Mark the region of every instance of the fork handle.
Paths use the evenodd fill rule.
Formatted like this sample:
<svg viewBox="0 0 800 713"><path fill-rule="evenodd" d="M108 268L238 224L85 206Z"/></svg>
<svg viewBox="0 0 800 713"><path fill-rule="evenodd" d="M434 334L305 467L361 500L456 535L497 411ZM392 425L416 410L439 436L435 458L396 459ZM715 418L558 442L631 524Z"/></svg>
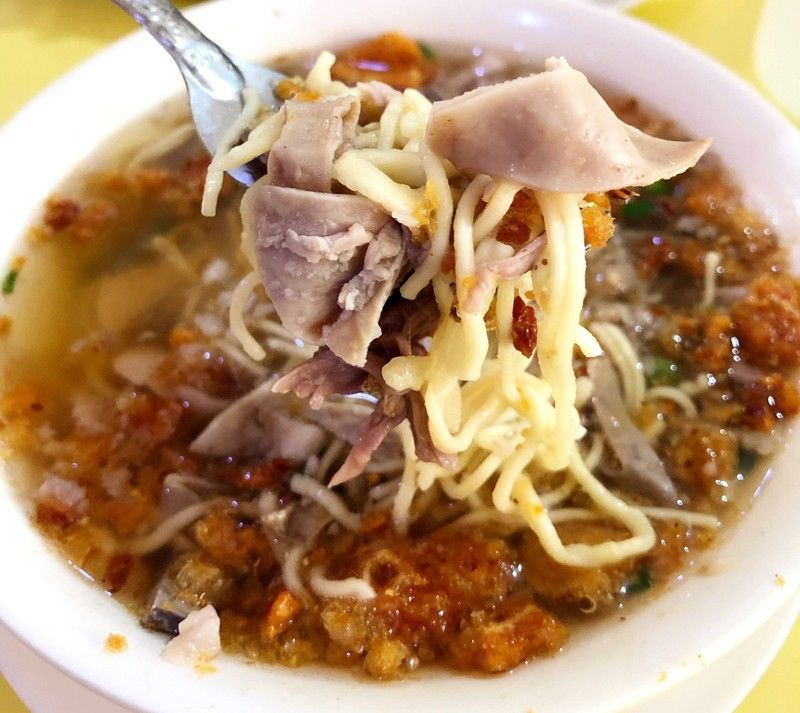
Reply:
<svg viewBox="0 0 800 713"><path fill-rule="evenodd" d="M169 53L177 64L187 83L198 85L206 92L221 100L239 98L245 87L245 81L240 71L224 51L201 32L168 0L111 0L152 35Z"/></svg>

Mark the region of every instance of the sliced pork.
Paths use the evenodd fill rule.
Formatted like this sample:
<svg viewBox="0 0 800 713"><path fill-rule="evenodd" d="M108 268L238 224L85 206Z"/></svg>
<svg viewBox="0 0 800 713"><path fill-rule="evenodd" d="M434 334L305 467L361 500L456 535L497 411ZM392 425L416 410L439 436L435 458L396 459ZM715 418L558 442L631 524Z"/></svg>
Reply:
<svg viewBox="0 0 800 713"><path fill-rule="evenodd" d="M285 123L278 139L270 150L267 165L268 174L272 183L316 192L330 192L332 180L332 165L335 158L352 144L359 115L359 102L357 97L349 95L315 101L289 100L284 105Z"/></svg>
<svg viewBox="0 0 800 713"><path fill-rule="evenodd" d="M336 300L341 312L333 323L322 327L322 342L347 363L361 365L365 363L369 344L381 334L379 320L385 304L397 281L404 266L405 257L403 237L397 223L393 221L386 224L367 246L361 270L340 289Z"/></svg>
<svg viewBox="0 0 800 713"><path fill-rule="evenodd" d="M362 436L368 419L375 410L375 398L371 402L363 398L354 397L335 401L326 401L319 410L309 409L304 413L308 419L320 425L340 439L352 445L358 443ZM372 461L385 461L399 459L402 455L399 439L390 433L379 445L372 455Z"/></svg>
<svg viewBox="0 0 800 713"><path fill-rule="evenodd" d="M403 404L399 404L400 408L395 413L386 413L382 404L378 404L364 424L358 438L349 452L344 462L333 476L329 483L330 488L357 477L363 472L377 450L392 431L406 417L406 410Z"/></svg>
<svg viewBox="0 0 800 713"><path fill-rule="evenodd" d="M637 428L628 415L622 396L616 371L607 356L589 359L587 366L589 375L595 387L592 400L598 423L621 466L620 470L605 469L605 474L662 505L673 506L678 502L679 496L675 485L669 476L664 465L642 432Z"/></svg>
<svg viewBox="0 0 800 713"><path fill-rule="evenodd" d="M619 120L582 73L573 69L562 59L547 60L545 72L477 89L452 99L434 104L425 138L431 149L463 171L508 178L535 188L565 192L602 192L621 187L648 185L659 179L672 177L692 167L709 147L710 141L671 141L651 137Z"/></svg>
<svg viewBox="0 0 800 713"><path fill-rule="evenodd" d="M272 392L272 382L266 382L236 401L214 418L190 445L190 451L211 456L230 456L242 458L262 458L266 460L281 458L301 462L318 452L326 440L326 433L320 426L291 415L288 398Z"/></svg>
<svg viewBox="0 0 800 713"><path fill-rule="evenodd" d="M245 230L253 239L260 276L284 326L296 336L312 344L326 345L346 362L361 366L365 363L368 344L380 333L378 318L388 296L400 276L404 263L404 239L398 224L378 206L360 196L320 193L271 185L268 177L251 186L242 202L242 216Z"/></svg>

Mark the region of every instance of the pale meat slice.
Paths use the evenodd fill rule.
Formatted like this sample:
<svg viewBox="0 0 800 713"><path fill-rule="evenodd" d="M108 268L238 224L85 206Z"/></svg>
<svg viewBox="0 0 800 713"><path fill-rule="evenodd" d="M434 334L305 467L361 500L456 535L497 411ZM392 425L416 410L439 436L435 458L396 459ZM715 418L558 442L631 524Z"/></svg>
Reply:
<svg viewBox="0 0 800 713"><path fill-rule="evenodd" d="M356 87L363 98L378 107L386 107L395 98L400 96L401 92L395 89L386 83L374 80L366 82L358 82Z"/></svg>
<svg viewBox="0 0 800 713"><path fill-rule="evenodd" d="M322 342L347 363L361 365L366 362L368 345L381 334L379 320L385 304L399 277L405 261L404 241L398 224L393 221L386 224L367 246L361 270L340 289L337 299L337 303L341 311L335 322L322 328Z"/></svg>
<svg viewBox="0 0 800 713"><path fill-rule="evenodd" d="M387 298L399 277L405 262L405 242L398 224L377 205L359 196L313 192L272 185L262 178L247 191L241 205L244 230L253 243L259 275L283 325L295 336L311 344L326 345L346 362L360 366L365 364L368 344L380 334L378 319Z"/></svg>
<svg viewBox="0 0 800 713"><path fill-rule="evenodd" d="M670 141L652 137L620 121L583 74L572 68L562 59L547 60L545 72L477 89L450 100L434 103L425 139L434 152L450 161L461 171L507 178L538 189L575 193L602 192L628 186L641 186L682 173L696 163L709 146L710 141Z"/></svg>
<svg viewBox="0 0 800 713"><path fill-rule="evenodd" d="M589 359L587 364L588 374L595 387L592 401L599 426L605 435L609 445L620 464L621 469L606 469L605 474L630 489L639 492L659 504L672 507L679 503L678 492L663 463L645 436L630 419L623 400L616 371L607 356Z"/></svg>
<svg viewBox="0 0 800 713"><path fill-rule="evenodd" d="M359 102L357 97L350 95L311 102L293 99L284 104L285 123L279 137L269 152L267 166L270 181L276 185L289 186L310 191L327 192L331 190L333 160L344 150L352 144L359 115Z"/></svg>
<svg viewBox="0 0 800 713"><path fill-rule="evenodd" d="M375 403L371 403L364 398L348 398L340 401L327 401L317 410L309 408L304 414L307 419L320 425L338 438L351 445L358 443L369 419L376 409ZM370 458L373 462L395 460L403 457L399 439L390 432L375 449Z"/></svg>
<svg viewBox="0 0 800 713"><path fill-rule="evenodd" d="M210 456L271 459L280 458L301 462L318 452L326 441L325 431L319 426L290 414L290 400L285 396L272 392L272 382L268 381L236 401L214 418L189 446L192 452Z"/></svg>

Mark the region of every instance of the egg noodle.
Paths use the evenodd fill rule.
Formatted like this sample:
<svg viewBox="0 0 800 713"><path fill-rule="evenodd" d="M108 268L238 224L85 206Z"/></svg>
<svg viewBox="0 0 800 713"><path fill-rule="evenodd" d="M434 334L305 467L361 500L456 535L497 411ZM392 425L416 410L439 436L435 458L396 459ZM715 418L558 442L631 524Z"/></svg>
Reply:
<svg viewBox="0 0 800 713"><path fill-rule="evenodd" d="M397 429L404 455L399 483L391 489L393 523L403 533L438 488L450 499L465 501L471 510L453 525L492 521L533 530L550 557L563 564L586 567L607 565L652 549L657 537L650 519L666 519L709 528L718 525L714 517L671 508L649 508L630 503L608 489L592 472L602 457L604 444L598 433L588 438L577 408L591 396L591 381L576 377L573 361L575 348L588 360L606 352L621 376L625 405L634 415L646 400L670 399L688 414L693 412L692 398L682 391L661 386L647 391L641 362L623 331L613 324L595 323L589 332L580 322L586 290L586 253L581 208L584 195L533 190L543 217L545 248L535 268L514 279L496 279L477 305L466 299L478 280L477 268L483 263L511 256L514 250L494 238L521 185L482 174L472 178L461 191L451 184L454 168L427 149L423 140L432 104L416 89L393 93L378 122L358 127L353 147L340 155L333 164L333 176L342 186L379 204L416 237L427 241L427 256L399 288L402 297L412 300L431 284L440 314L427 354L395 357L382 369L386 384L399 391L416 390L423 396L433 445L457 458L453 470L417 459L410 427L405 421ZM204 213L213 214L223 172L268 151L281 132L280 112L266 115L250 95L236 124L212 161L203 204ZM563 544L555 525L560 521L602 519L619 523L630 533L625 539L594 544ZM245 328L242 312L259 279L254 271L236 288L231 305L231 329L251 359L264 359L264 349ZM539 339L532 357L523 356L513 344L513 305L518 297L536 309ZM325 97L362 92L330 79L335 56L323 51L306 79L306 87ZM317 501L347 528L355 527L354 517L330 490L324 496L317 481L296 475L291 488ZM371 596L361 580L336 584L313 572L310 585L318 592L334 592L343 587L363 598ZM563 506L577 490L585 496L586 508ZM444 274L441 264L451 247L455 257L454 269ZM713 299L713 266L709 263L706 300ZM249 128L248 141L234 148L234 140ZM242 246L254 266L254 245Z"/></svg>

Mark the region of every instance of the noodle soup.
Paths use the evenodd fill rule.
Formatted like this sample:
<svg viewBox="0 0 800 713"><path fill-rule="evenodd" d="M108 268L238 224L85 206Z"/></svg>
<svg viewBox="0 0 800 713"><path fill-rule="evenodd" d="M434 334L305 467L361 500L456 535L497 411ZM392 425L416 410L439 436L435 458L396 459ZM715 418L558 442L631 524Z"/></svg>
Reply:
<svg viewBox="0 0 800 713"><path fill-rule="evenodd" d="M172 634L187 616L219 616L223 648L257 660L297 665L313 661L360 666L371 676L390 679L436 661L477 673L508 670L526 659L558 652L575 622L607 614L658 591L686 571L737 509L756 459L778 448L780 423L798 410L798 396L790 371L796 366L800 297L775 236L748 212L714 161L632 193L592 197L580 209L588 250L587 296L581 321L603 347L618 377L592 376L585 358L575 358L576 403L586 435L578 444L583 465L616 496L648 517L656 537L647 551L613 561L577 566L556 561L519 513L492 510L492 464L476 452L459 479L408 482L410 431L403 425L373 453L362 475L331 491L322 485L345 461L380 393L374 383L314 410L301 398L273 393L273 381L311 358L315 349L287 330L260 291L240 305L244 328L267 353L262 361L249 356L227 320L251 266L239 250L241 188L224 182L214 219L199 217L207 160L178 120L156 142L147 137L49 200L26 253L4 280L9 316L3 439L19 464L35 520L72 563L129 605L146 626ZM596 514L586 488L557 471L539 474L536 489L562 544L605 545L630 539L625 525ZM530 70L487 52L475 59L453 50L431 59L426 48L421 77L438 61L438 75L428 90L444 96ZM679 488L681 503L669 508L617 475L633 469L619 432L637 444L644 438ZM517 192L501 227L510 244L542 217L534 196ZM437 305L432 300L401 320L422 356L431 345ZM512 298L513 348L534 354L536 312ZM651 133L670 136L671 126L643 114L633 101L621 101L616 113ZM59 323L43 330L43 314L64 303L71 306ZM244 419L217 420L243 398L250 399ZM489 469L483 485L460 497L465 481ZM453 179L456 192L467 192L471 177Z"/></svg>

